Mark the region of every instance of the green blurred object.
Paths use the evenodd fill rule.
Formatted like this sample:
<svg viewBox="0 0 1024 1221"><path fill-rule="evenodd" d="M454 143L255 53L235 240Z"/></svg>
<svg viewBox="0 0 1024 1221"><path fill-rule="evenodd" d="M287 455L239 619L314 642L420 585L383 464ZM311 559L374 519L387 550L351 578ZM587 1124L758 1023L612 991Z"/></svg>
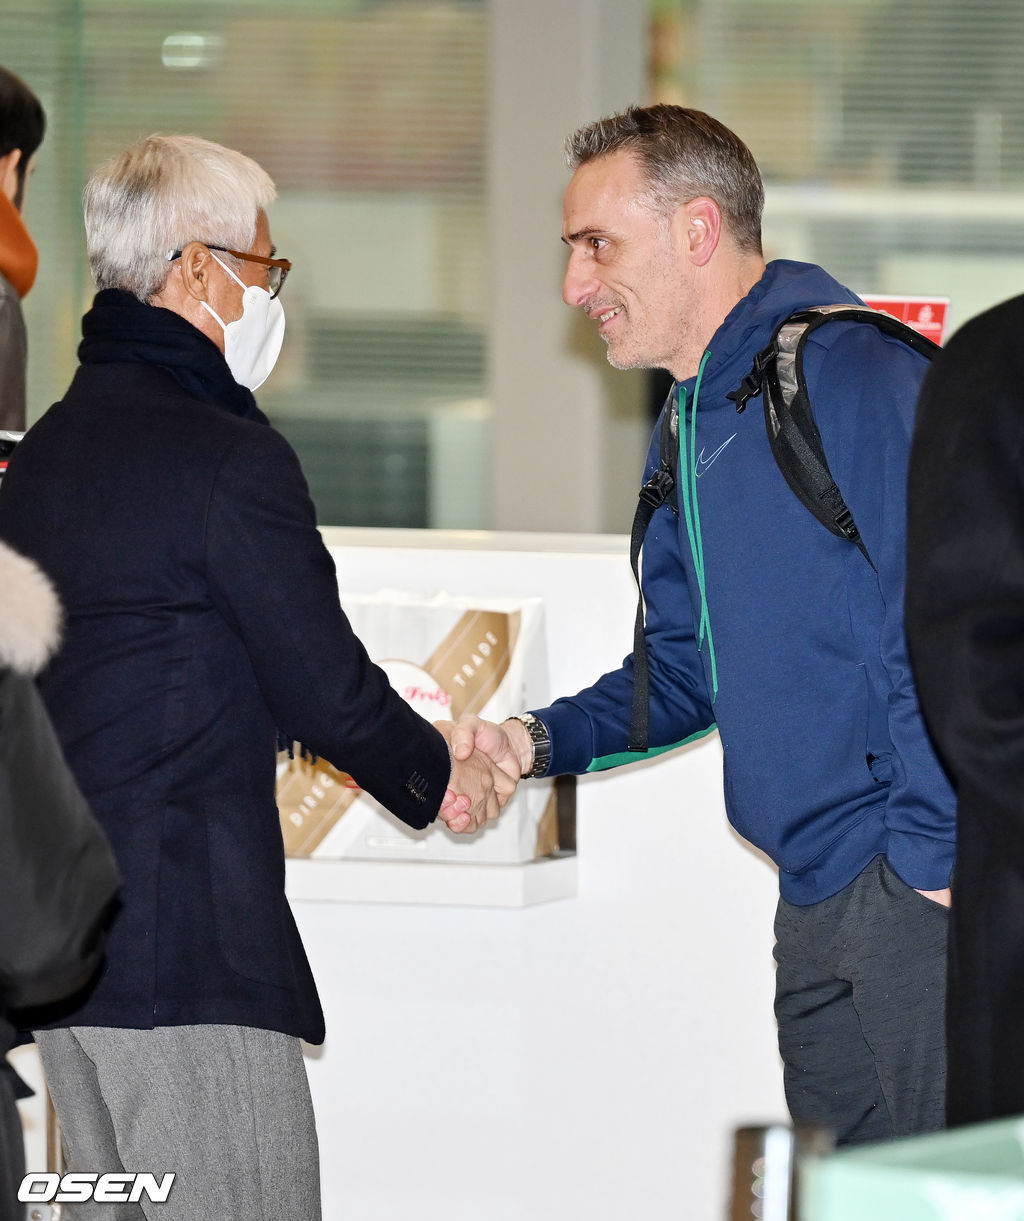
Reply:
<svg viewBox="0 0 1024 1221"><path fill-rule="evenodd" d="M937 1133L843 1150L819 1159L809 1159L802 1169L798 1217L800 1221L1024 1221L1024 1116Z"/></svg>

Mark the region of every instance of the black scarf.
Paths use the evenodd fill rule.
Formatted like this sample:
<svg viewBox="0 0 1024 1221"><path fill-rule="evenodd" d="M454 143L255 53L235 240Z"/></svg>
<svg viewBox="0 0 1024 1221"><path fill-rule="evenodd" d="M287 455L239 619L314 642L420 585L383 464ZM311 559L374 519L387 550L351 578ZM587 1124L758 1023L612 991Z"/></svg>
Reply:
<svg viewBox="0 0 1024 1221"><path fill-rule="evenodd" d="M221 352L211 340L185 319L171 310L142 303L131 293L116 288L99 291L82 323L83 338L77 351L81 364L138 363L158 366L166 370L190 396L248 419L267 423L251 392L235 381Z"/></svg>

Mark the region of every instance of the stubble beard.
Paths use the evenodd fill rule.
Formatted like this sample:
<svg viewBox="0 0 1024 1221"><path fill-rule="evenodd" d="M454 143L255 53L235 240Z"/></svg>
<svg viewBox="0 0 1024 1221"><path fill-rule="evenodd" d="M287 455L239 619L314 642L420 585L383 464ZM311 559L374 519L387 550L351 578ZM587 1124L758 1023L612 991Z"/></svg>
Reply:
<svg viewBox="0 0 1024 1221"><path fill-rule="evenodd" d="M621 371L627 371L633 369L651 368L656 367L652 362L643 359L638 356L632 359L624 358L616 358L612 353L610 346L606 350L606 358L608 363L614 368Z"/></svg>
<svg viewBox="0 0 1024 1221"><path fill-rule="evenodd" d="M637 350L637 343L632 344L632 351L628 350L617 356L612 348L616 340L605 338L606 348L606 358L609 364L614 368L621 371L626 371L634 369L650 369L663 367L656 359Z"/></svg>

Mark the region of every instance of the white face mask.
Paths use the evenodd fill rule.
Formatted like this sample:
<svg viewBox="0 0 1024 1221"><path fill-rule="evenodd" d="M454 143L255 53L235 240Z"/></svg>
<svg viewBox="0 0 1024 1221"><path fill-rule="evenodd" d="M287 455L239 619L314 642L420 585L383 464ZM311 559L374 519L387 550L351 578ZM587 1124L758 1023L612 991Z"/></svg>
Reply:
<svg viewBox="0 0 1024 1221"><path fill-rule="evenodd" d="M268 291L257 286L248 286L218 258L211 253L211 257L243 288L243 312L241 318L226 324L205 301L199 303L219 322L224 331L224 353L226 362L236 382L254 391L264 383L276 364L283 341L285 325L284 311L279 299L271 297Z"/></svg>

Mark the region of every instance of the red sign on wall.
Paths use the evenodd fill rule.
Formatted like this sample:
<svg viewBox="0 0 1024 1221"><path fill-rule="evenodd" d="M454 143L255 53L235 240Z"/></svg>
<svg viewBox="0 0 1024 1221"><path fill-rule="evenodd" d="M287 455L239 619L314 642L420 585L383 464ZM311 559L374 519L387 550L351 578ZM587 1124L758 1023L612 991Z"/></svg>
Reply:
<svg viewBox="0 0 1024 1221"><path fill-rule="evenodd" d="M863 295L864 302L872 308L888 313L907 324L938 344L942 342L950 298L943 297L880 295Z"/></svg>

